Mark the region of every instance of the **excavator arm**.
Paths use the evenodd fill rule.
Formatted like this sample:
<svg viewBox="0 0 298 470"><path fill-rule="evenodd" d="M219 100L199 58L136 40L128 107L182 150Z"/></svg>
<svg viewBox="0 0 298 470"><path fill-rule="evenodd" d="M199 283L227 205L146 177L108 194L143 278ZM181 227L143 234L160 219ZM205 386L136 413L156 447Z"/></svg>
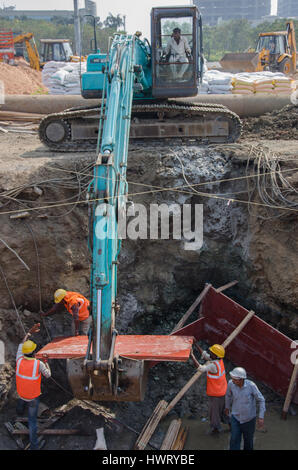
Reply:
<svg viewBox="0 0 298 470"><path fill-rule="evenodd" d="M297 52L296 45L295 32L294 23L291 19L291 21L287 22L286 28L287 32L288 44L289 44L292 67L293 72L295 73L296 69Z"/></svg>
<svg viewBox="0 0 298 470"><path fill-rule="evenodd" d="M25 34L19 35L14 38L14 44L16 44L25 43L27 51L27 53L31 68L35 70L40 71L41 67L39 54L38 51L33 34L31 33L27 33ZM32 45L31 43L30 41L32 41Z"/></svg>
<svg viewBox="0 0 298 470"><path fill-rule="evenodd" d="M89 194L93 221L92 248L91 293L92 312L95 328L93 342L96 346L96 353L95 358L96 364L109 357L114 326L115 307L117 286L117 260L121 245L118 223L121 211L124 209L127 190L126 175L130 122L133 94L133 87L135 78L134 69L136 62L136 49L138 49L138 39L134 36L125 36L117 35L114 39L110 50L106 72L106 104L103 119L103 125L100 149L94 169L94 175Z"/></svg>

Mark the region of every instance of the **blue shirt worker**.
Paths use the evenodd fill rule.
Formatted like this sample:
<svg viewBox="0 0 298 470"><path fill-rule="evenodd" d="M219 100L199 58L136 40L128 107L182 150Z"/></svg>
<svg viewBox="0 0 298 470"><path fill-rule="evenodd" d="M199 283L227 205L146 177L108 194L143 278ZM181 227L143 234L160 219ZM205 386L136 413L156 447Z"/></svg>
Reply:
<svg viewBox="0 0 298 470"><path fill-rule="evenodd" d="M264 425L264 415L266 410L265 405L265 399L254 382L247 379L247 375L245 369L237 367L230 372L231 380L229 381L225 398L225 412L227 415L231 414L231 427L230 450L240 450L242 435L244 442L244 450L253 450L253 441L255 430L257 417L257 403L259 408L257 425L260 430Z"/></svg>

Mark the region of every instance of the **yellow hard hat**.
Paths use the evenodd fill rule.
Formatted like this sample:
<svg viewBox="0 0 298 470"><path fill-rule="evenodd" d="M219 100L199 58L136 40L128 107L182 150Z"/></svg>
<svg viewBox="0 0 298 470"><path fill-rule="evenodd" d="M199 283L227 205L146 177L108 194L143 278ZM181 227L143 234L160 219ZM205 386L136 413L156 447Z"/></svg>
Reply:
<svg viewBox="0 0 298 470"><path fill-rule="evenodd" d="M223 358L225 355L225 350L222 346L218 344L214 344L208 349L218 357Z"/></svg>
<svg viewBox="0 0 298 470"><path fill-rule="evenodd" d="M54 295L54 299L55 303L59 303L65 296L68 293L63 289L59 289L55 291Z"/></svg>
<svg viewBox="0 0 298 470"><path fill-rule="evenodd" d="M29 354L33 352L36 349L37 345L33 342L34 341L28 340L24 342L22 348L22 353L25 354Z"/></svg>

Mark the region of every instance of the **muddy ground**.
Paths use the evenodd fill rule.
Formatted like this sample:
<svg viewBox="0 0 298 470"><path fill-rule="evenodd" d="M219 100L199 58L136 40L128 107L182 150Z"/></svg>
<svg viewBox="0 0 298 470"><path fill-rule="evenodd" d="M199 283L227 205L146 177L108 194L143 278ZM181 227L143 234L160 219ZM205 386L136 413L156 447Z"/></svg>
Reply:
<svg viewBox="0 0 298 470"><path fill-rule="evenodd" d="M199 253L185 251L180 242L171 241L165 246L164 241L149 242L145 240L123 242L119 272L119 300L121 307L116 326L120 332L140 334L168 334L208 281L217 287L236 278L240 282L226 293L247 308L253 308L259 316L293 339L298 338L297 243L297 217L295 212L268 208L262 205L269 194L263 189L271 180L261 181L260 187L247 186L247 181L237 179L248 171L260 171L264 162L287 171L287 204L294 206L298 182L298 150L296 137L297 107L243 123L243 136L237 144L204 147L195 142L173 141L130 144L128 172L129 190L135 203L202 203L204 207L204 245ZM85 204L68 205L78 200L83 201L94 154L55 154L42 147L36 135L1 134L0 159L0 183L2 222L0 237L11 249L1 243L0 249L2 273L0 322L2 339L6 346L6 362L0 373L0 449L18 449L2 423L15 419L16 392L14 380L15 354L17 346L23 335L22 324L26 330L40 319L38 312L51 306L53 290L61 286L88 295L90 257L87 246L88 224ZM170 401L194 373L195 368L191 360L186 364L158 364L150 371L145 400L140 403L85 403L74 401L68 385L63 361L51 361L54 380L44 381L42 401L52 409L69 402L70 411L54 426L62 428L80 428L81 436L46 437L44 449L93 449L96 439L96 429L103 426L108 449L132 449L137 436L160 399ZM208 427L207 401L205 394L205 378L201 378L188 392L158 429L151 441L152 448L159 448L170 420L179 415L190 429L185 449L228 449L228 431L214 439L206 434ZM283 399L262 384L258 384L267 401L266 433L256 433L256 449L298 449L294 436L298 429L297 407L293 406L287 421L280 421ZM41 347L50 337L69 334L70 320L66 315L46 318L36 340ZM150 189L185 185L185 175L189 184L205 184L204 191L222 195L222 200L212 199L205 193L145 193L140 183L148 184ZM27 219L11 219L12 211L44 207L31 213ZM276 192L270 195L275 206L284 203ZM235 366L226 361L227 372ZM17 316L12 301L17 306L21 321ZM11 250L19 254L22 263ZM276 137L273 132L284 132Z"/></svg>

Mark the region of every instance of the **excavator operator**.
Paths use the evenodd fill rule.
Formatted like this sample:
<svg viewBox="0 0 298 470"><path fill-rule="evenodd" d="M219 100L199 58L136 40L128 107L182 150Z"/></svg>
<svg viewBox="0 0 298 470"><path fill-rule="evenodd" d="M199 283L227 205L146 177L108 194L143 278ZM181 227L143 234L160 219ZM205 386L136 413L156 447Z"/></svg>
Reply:
<svg viewBox="0 0 298 470"><path fill-rule="evenodd" d="M181 36L181 32L180 28L174 28L172 35L167 45L165 50L166 60L173 64L172 67L173 75L181 79L188 68L188 61L191 60L191 49L185 36ZM179 74L177 72L177 62L182 63Z"/></svg>
<svg viewBox="0 0 298 470"><path fill-rule="evenodd" d="M92 322L92 318L90 315L89 308L90 302L84 296L77 292L73 292L62 289L57 289L54 294L54 299L55 305L51 309L46 312L42 312L41 315L43 317L55 314L61 312L64 308L73 316L72 331L72 336L76 336L80 334L87 335Z"/></svg>

